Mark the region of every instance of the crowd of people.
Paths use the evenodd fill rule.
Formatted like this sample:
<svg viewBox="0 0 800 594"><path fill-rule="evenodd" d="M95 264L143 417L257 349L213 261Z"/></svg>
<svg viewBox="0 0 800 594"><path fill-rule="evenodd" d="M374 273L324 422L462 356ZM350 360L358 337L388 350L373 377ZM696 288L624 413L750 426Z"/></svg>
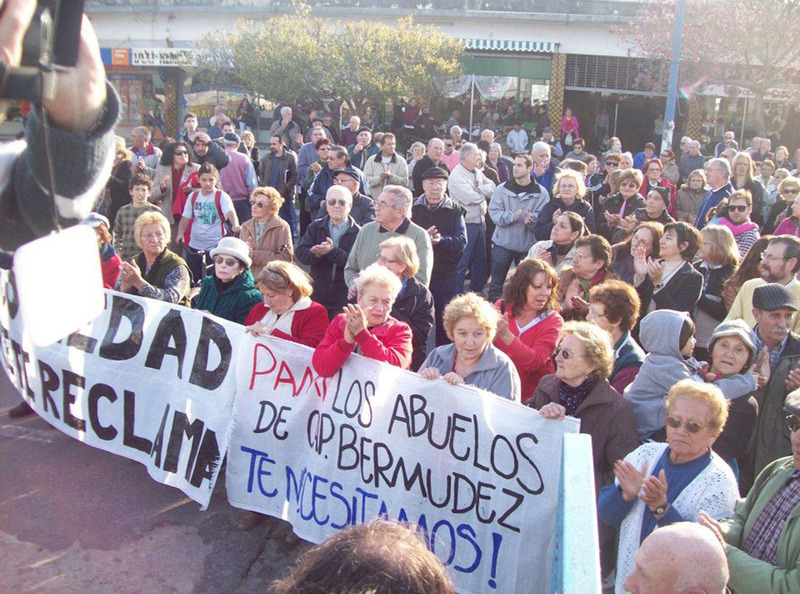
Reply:
<svg viewBox="0 0 800 594"><path fill-rule="evenodd" d="M641 591L640 561L647 541L663 527L695 522L724 547L730 582L737 592L791 591L800 587L800 546L793 537L793 514L800 506L800 358L800 282L800 178L786 146L770 152L769 140L757 139L743 151L727 136L712 156L701 155L699 142L683 137L678 153L647 143L641 151L624 151L618 139L610 138L605 153L589 154L575 115L565 110L559 135L547 126L533 139L515 121L497 142L498 123L489 107L481 113L487 124L473 143L457 124L402 152L396 133L375 133L355 116L341 129L324 113L303 130L285 105L271 128L269 150L262 156L250 131L243 131L219 109L205 132L188 112L181 135L155 146L146 127L135 128L128 143L117 137L111 177L96 211L83 222L95 230L105 287L197 309L239 324L255 336L272 336L314 348L313 369L324 378L335 374L356 354L418 373L425 380L474 387L481 398L502 397L535 409L555 423L574 416L592 440L603 575L617 591ZM10 412L14 417L31 412L24 403ZM252 515L239 524L244 530L258 523ZM735 500L750 491L744 507L734 509Z"/></svg>

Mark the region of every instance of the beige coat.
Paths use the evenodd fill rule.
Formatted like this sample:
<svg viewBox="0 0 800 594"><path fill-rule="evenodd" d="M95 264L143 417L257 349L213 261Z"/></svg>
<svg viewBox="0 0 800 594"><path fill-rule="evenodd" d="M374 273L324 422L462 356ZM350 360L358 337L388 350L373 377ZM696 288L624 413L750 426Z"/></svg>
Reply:
<svg viewBox="0 0 800 594"><path fill-rule="evenodd" d="M240 239L253 246L251 271L256 278L260 271L272 261L279 260L293 262L293 246L291 232L287 223L276 215L268 221L260 242L256 243L256 234L255 219L250 219L241 225Z"/></svg>

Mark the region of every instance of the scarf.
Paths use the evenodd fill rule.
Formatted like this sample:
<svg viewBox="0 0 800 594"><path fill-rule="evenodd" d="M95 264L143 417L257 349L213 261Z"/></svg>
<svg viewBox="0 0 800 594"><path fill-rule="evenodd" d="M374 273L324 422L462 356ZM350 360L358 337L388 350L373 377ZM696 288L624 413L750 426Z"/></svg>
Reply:
<svg viewBox="0 0 800 594"><path fill-rule="evenodd" d="M580 385L574 387L569 385L562 381L559 381L559 399L561 404L565 407L567 415L574 416L577 410L584 401L596 384L596 380L588 376Z"/></svg>
<svg viewBox="0 0 800 594"><path fill-rule="evenodd" d="M758 230L759 226L755 223L750 221L737 225L735 225L726 218L721 218L716 222L719 224L729 228L735 236L741 235L741 234L749 231Z"/></svg>

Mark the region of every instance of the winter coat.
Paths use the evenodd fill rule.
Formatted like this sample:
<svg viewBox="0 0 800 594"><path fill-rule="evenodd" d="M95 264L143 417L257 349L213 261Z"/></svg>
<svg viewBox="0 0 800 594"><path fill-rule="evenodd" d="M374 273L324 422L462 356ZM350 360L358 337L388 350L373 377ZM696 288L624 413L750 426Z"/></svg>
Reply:
<svg viewBox="0 0 800 594"><path fill-rule="evenodd" d="M413 349L410 371L417 371L425 358L427 340L434 322L434 303L432 295L427 288L413 277L406 280L405 288L396 298L391 311L391 316L397 320L405 323L411 328Z"/></svg>
<svg viewBox="0 0 800 594"><path fill-rule="evenodd" d="M194 300L192 307L199 310L204 310L214 315L239 324L243 323L255 305L262 302L263 298L255 286L252 273L247 269L236 277L228 287L223 287L218 278L214 275L207 276L202 282L200 292Z"/></svg>
<svg viewBox="0 0 800 594"><path fill-rule="evenodd" d="M272 261L277 260L289 262L293 261L294 251L290 228L286 222L278 216L274 216L266 222L266 227L259 242L256 241L256 219L250 219L241 225L240 239L253 245L251 270L255 277L260 271Z"/></svg>

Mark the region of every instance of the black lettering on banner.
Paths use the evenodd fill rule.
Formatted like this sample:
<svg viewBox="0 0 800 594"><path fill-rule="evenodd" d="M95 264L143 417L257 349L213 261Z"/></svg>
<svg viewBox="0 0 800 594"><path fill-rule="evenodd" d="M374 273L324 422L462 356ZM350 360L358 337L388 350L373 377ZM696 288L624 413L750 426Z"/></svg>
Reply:
<svg viewBox="0 0 800 594"><path fill-rule="evenodd" d="M115 439L118 434L118 430L113 425L103 426L99 419L99 399L104 398L113 404L117 399L117 395L111 386L103 383L97 383L90 389L88 397L88 413L90 425L92 430L101 440L108 441Z"/></svg>
<svg viewBox="0 0 800 594"><path fill-rule="evenodd" d="M71 391L71 386L84 390L86 381L85 378L68 370L63 370L63 384L62 388L63 400L63 409L64 422L69 426L79 431L85 432L86 424L85 420L72 414L71 407L76 401L77 395Z"/></svg>
<svg viewBox="0 0 800 594"><path fill-rule="evenodd" d="M154 465L161 468L161 461L166 424L170 414L171 408L169 403L165 408L158 431L153 441L153 444L150 455L154 458Z"/></svg>
<svg viewBox="0 0 800 594"><path fill-rule="evenodd" d="M98 341L95 338L81 334L78 330L68 336L67 341L67 346L78 349L90 354L94 353Z"/></svg>
<svg viewBox="0 0 800 594"><path fill-rule="evenodd" d="M154 335L145 363L146 368L161 369L164 357L168 355L177 358L177 377L182 380L183 366L187 345L187 338L185 326L179 310L173 308L160 321Z"/></svg>
<svg viewBox="0 0 800 594"><path fill-rule="evenodd" d="M4 296L4 301L7 306L9 314L9 319L13 320L17 317L19 310L19 302L15 275L13 270L8 271L8 282L5 287Z"/></svg>
<svg viewBox="0 0 800 594"><path fill-rule="evenodd" d="M332 418L329 414L315 410L310 413L307 424L307 439L309 446L313 448L316 453L320 454L325 444L329 442L333 439L335 432L335 425ZM348 426L349 430L353 428Z"/></svg>
<svg viewBox="0 0 800 594"><path fill-rule="evenodd" d="M34 394L29 384L29 380L27 370L27 365L30 361L30 355L22 349L21 345L15 341L11 341L12 347L15 357L17 371L19 379L20 387L24 389L25 393L29 399L34 400Z"/></svg>
<svg viewBox="0 0 800 594"><path fill-rule="evenodd" d="M279 432L279 427L287 422L283 414L292 411L291 407L285 406L281 406L279 410L276 405L269 401L263 400L259 404L261 406L258 419L252 433L258 434L267 432L271 430L276 439L281 440L287 439L288 435L288 431ZM270 411L265 425L263 425L266 410Z"/></svg>
<svg viewBox="0 0 800 594"><path fill-rule="evenodd" d="M58 375L47 363L40 360L38 361L39 375L41 379L43 406L45 413L51 406L53 416L57 419L61 419L54 399L51 392L58 390L60 383Z"/></svg>
<svg viewBox="0 0 800 594"><path fill-rule="evenodd" d="M12 381L15 380L14 362L11 354L12 352L10 336L7 328L0 326L0 344L2 347L2 355L5 361L6 367L9 377Z"/></svg>
<svg viewBox="0 0 800 594"><path fill-rule="evenodd" d="M170 472L177 473L178 465L184 434L191 444L190 456L187 465L186 479L188 479L197 454L203 432L205 426L202 420L196 419L189 424L187 414L179 411L175 411L171 431L164 463L164 470Z"/></svg>
<svg viewBox="0 0 800 594"><path fill-rule="evenodd" d="M519 465L516 453L513 446L505 436L498 434L493 439L490 453L491 465L494 472L506 480L514 478L517 474L519 469ZM512 466L507 472L500 468L502 459L501 455L498 449L499 442L505 444L509 456L512 461Z"/></svg>
<svg viewBox="0 0 800 594"><path fill-rule="evenodd" d="M100 357L111 360L127 360L136 356L142 345L145 314L143 306L129 299L115 295L112 299L112 304L108 328L102 342L99 353ZM131 325L131 332L122 342L114 342L119 330L123 318L127 318Z"/></svg>
<svg viewBox="0 0 800 594"><path fill-rule="evenodd" d="M534 445L538 444L538 439L534 434L528 433L521 433L516 438L516 445L521 457L529 464L538 477L538 484L533 486L526 485L519 477L515 478L519 486L528 493L532 495L538 495L543 492L545 487L542 478L541 473L536 464L526 452L523 446L523 442L528 440L532 441Z"/></svg>
<svg viewBox="0 0 800 594"><path fill-rule="evenodd" d="M152 450L152 444L150 440L144 437L135 435L136 394L132 391L124 390L124 394L123 398L124 406L123 441L123 445L133 448L149 455Z"/></svg>
<svg viewBox="0 0 800 594"><path fill-rule="evenodd" d="M519 533L521 529L517 526L508 523L509 517L521 506L524 500L524 496L521 494L505 488L501 491L512 499L510 506L499 518L497 524L515 532Z"/></svg>
<svg viewBox="0 0 800 594"><path fill-rule="evenodd" d="M230 365L232 354L232 346L223 326L207 317L203 317L200 337L189 382L210 391L216 389L223 383ZM209 350L212 342L215 344L220 354L220 362L214 370L207 369L209 358Z"/></svg>
<svg viewBox="0 0 800 594"><path fill-rule="evenodd" d="M214 471L220 460L220 454L219 447L214 430L207 429L202 440L192 474L189 481L192 486L199 488L204 478L210 480L213 476ZM188 470L187 468L187 479L188 477Z"/></svg>

